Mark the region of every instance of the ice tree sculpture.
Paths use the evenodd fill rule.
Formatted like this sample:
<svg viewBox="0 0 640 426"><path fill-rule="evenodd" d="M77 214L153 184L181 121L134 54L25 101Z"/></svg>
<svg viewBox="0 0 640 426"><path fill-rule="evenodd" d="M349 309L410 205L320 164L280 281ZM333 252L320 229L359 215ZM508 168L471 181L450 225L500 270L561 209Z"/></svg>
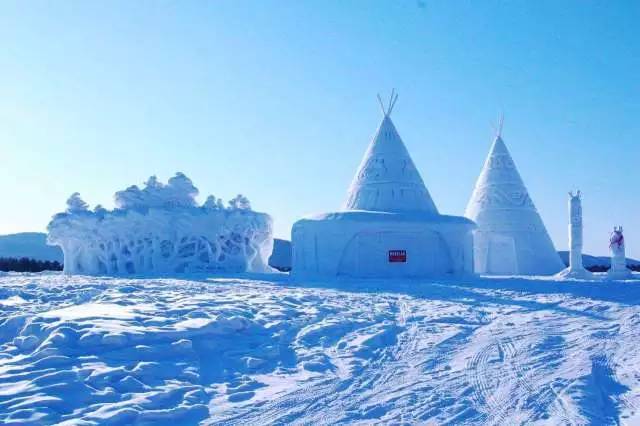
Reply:
<svg viewBox="0 0 640 426"><path fill-rule="evenodd" d="M111 211L97 205L92 212L76 192L67 200L67 210L54 216L48 226L48 244L60 246L64 254L64 272L72 274L131 274L221 271L240 272L246 271L261 272L270 270L267 264L273 245L271 217L266 214L253 211L247 198L239 195L230 201L226 208L220 199L209 196L201 207L195 201L198 190L186 175L178 173L165 184L159 182L155 176L150 177L142 189L134 185L115 194L115 209Z"/></svg>
<svg viewBox="0 0 640 426"><path fill-rule="evenodd" d="M608 276L613 279L623 279L631 277L631 271L627 268L626 263L625 244L622 226L614 227L613 233L611 233L609 246L611 254L611 267L608 272Z"/></svg>

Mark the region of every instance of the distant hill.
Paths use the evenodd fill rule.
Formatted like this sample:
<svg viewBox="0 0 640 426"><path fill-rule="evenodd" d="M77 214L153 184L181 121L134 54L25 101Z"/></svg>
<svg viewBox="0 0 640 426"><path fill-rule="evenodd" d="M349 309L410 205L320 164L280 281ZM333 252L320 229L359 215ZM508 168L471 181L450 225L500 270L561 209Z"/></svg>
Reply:
<svg viewBox="0 0 640 426"><path fill-rule="evenodd" d="M26 232L7 235L0 235L0 258L20 258L24 257L44 261L54 261L63 262L63 254L59 247L49 246L46 243L46 233ZM274 267L282 271L289 271L291 267L291 245L290 241L278 239L274 239L274 248L273 253L269 261L270 266ZM593 256L585 254L583 257L583 263L586 268L610 268L610 258L607 256ZM627 262L628 266L634 269L640 269L640 261L628 257ZM558 251L563 262L568 265L569 253L566 251Z"/></svg>
<svg viewBox="0 0 640 426"><path fill-rule="evenodd" d="M594 256L583 254L583 264L585 268L590 269L598 269L596 270L606 269L610 268L610 257L606 256ZM631 258L627 258L627 266L634 269L640 268L640 261ZM569 251L558 251L559 255L566 266L568 266L569 262Z"/></svg>
<svg viewBox="0 0 640 426"><path fill-rule="evenodd" d="M28 232L8 235L0 235L0 258L14 258L18 259L24 257L44 261L54 261L63 262L63 254L59 247L49 246L46 243L46 233ZM291 267L291 243L285 240L275 239L273 253L269 260L269 264L273 267L282 271L288 271Z"/></svg>
<svg viewBox="0 0 640 426"><path fill-rule="evenodd" d="M60 247L48 246L46 243L46 233L26 232L17 234L3 235L0 236L0 258L20 258L24 257L44 261L54 261L63 262L63 255Z"/></svg>

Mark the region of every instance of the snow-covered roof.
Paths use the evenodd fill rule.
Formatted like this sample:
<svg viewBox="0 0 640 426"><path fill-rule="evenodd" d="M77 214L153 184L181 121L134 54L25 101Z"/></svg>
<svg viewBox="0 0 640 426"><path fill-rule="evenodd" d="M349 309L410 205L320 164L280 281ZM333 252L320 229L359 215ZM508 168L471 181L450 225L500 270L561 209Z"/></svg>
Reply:
<svg viewBox="0 0 640 426"><path fill-rule="evenodd" d="M387 112L383 110L384 116L380 125L364 156L350 187L347 199L344 205L344 210L361 210L395 212L402 212L419 211L437 215L438 211L426 187L389 115L392 105Z"/></svg>
<svg viewBox="0 0 640 426"><path fill-rule="evenodd" d="M475 229L475 223L467 218L459 216L441 215L435 215L424 212L389 212L375 211L352 210L348 211L332 212L312 215L303 218L301 221L340 221L363 222L402 222L409 223L413 222L426 223L451 224L463 224Z"/></svg>

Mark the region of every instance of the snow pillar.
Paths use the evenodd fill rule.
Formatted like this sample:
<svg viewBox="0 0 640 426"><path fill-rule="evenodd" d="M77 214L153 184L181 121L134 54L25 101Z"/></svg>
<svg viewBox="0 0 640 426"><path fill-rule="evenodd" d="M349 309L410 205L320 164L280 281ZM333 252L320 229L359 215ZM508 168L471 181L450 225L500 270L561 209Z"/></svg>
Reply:
<svg viewBox="0 0 640 426"><path fill-rule="evenodd" d="M577 191L575 195L569 191L568 208L569 206L569 222L568 226L569 242L569 266L558 274L558 278L569 278L588 279L593 278L592 274L584 268L582 256L583 246L583 226L582 215L581 192Z"/></svg>
<svg viewBox="0 0 640 426"><path fill-rule="evenodd" d="M610 237L610 245L609 245L611 256L611 267L608 273L609 277L615 279L622 279L630 277L631 273L629 269L627 269L626 262L625 245L622 226L615 227Z"/></svg>
<svg viewBox="0 0 640 426"><path fill-rule="evenodd" d="M583 228L582 217L581 194L578 190L575 196L571 191L569 194L569 213L570 217L569 226L569 232L570 254L569 267L570 271L583 270L582 254L583 246Z"/></svg>

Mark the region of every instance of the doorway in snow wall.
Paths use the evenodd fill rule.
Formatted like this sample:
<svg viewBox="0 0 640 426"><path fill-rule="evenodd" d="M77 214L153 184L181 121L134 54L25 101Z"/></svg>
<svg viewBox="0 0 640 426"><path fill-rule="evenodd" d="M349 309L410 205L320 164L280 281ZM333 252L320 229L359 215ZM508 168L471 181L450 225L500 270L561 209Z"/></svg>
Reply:
<svg viewBox="0 0 640 426"><path fill-rule="evenodd" d="M423 231L414 233L393 231L364 231L358 233L349 241L344 250L341 259L338 274L344 276L371 278L417 277L432 276L440 276L451 272L453 268L451 257L447 245L438 233L430 231Z"/></svg>

